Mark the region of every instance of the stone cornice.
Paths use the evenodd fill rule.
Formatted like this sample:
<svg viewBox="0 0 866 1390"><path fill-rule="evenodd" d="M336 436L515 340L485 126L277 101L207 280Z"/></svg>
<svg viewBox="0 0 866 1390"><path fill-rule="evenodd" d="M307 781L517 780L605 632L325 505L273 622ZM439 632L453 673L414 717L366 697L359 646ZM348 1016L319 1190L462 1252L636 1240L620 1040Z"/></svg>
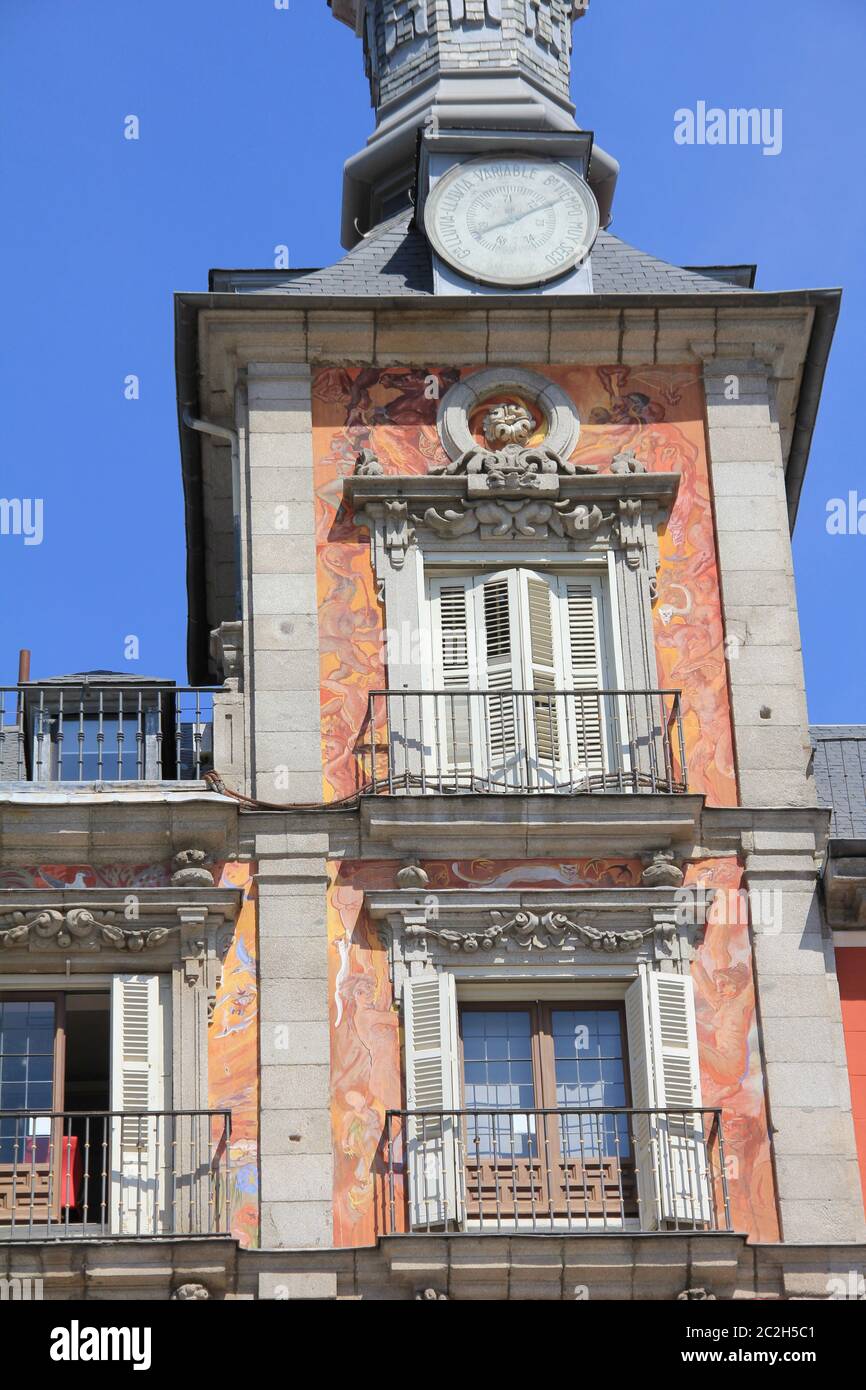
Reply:
<svg viewBox="0 0 866 1390"><path fill-rule="evenodd" d="M343 480L344 497L354 505L368 508L373 504L400 499L419 511L430 506L439 509L468 501L472 479L463 474L373 475L356 474ZM608 473L560 476L555 479L558 496L564 500L582 502L609 511L622 500L637 500L666 512L673 507L681 478L675 473ZM530 496L524 490L513 495ZM504 491L499 496L510 497L511 493Z"/></svg>
<svg viewBox="0 0 866 1390"><path fill-rule="evenodd" d="M174 854L193 845L209 852L214 859L227 859L237 852L238 804L231 799L207 792L166 792L157 786L132 792L58 789L58 785L29 784L0 791L0 868L59 862L98 865L114 863L153 863L171 859Z"/></svg>
<svg viewBox="0 0 866 1390"><path fill-rule="evenodd" d="M374 854L384 845L413 854L423 845L425 858L451 855L540 858L555 855L641 854L671 845L683 846L686 853L698 839L703 796L687 794L622 795L610 794L567 796L540 794L497 796L471 795L447 796L386 796L361 798L361 853Z"/></svg>

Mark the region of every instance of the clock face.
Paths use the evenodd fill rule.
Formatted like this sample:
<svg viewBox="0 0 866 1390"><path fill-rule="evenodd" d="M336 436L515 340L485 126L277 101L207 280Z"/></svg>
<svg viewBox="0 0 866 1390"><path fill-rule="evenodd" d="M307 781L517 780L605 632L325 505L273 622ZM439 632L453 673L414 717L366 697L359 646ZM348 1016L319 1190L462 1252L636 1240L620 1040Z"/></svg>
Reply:
<svg viewBox="0 0 866 1390"><path fill-rule="evenodd" d="M424 213L425 233L438 255L462 275L490 285L524 287L556 279L580 264L590 253L599 229L599 211L590 187L568 166L546 158L515 156L482 157L456 166L438 181L427 198Z"/></svg>

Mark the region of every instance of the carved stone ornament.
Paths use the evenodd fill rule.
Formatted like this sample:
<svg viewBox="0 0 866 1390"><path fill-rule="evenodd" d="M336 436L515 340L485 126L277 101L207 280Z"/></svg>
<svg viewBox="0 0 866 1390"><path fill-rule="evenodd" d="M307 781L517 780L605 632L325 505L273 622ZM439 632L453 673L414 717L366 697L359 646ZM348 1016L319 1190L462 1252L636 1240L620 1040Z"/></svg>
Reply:
<svg viewBox="0 0 866 1390"><path fill-rule="evenodd" d="M605 524L610 525L614 519L612 514L605 515L598 506L572 502L520 501L497 500L471 503L441 512L429 507L419 519L439 537L454 538L478 532L483 539L508 539L520 537L544 539L551 535L574 538L594 534Z"/></svg>
<svg viewBox="0 0 866 1390"><path fill-rule="evenodd" d="M425 889L429 884L429 874L415 861L411 861L398 870L395 876L397 885L400 889L409 890L418 890Z"/></svg>
<svg viewBox="0 0 866 1390"><path fill-rule="evenodd" d="M658 850L645 859L646 866L643 871L641 880L644 885L650 887L671 887L676 888L682 886L684 879L683 870L676 864L674 851Z"/></svg>
<svg viewBox="0 0 866 1390"><path fill-rule="evenodd" d="M496 911L490 913L493 923L489 928L460 930L438 927L427 921L408 925L405 930L406 936L432 937L454 952L474 953L513 946L521 950L573 950L577 945L609 953L639 949L643 942L659 930L656 926L624 931L600 930L587 924L575 922L562 913L550 912L543 914L520 912L508 918ZM664 923L662 930L666 933L676 933L675 923Z"/></svg>
<svg viewBox="0 0 866 1390"><path fill-rule="evenodd" d="M439 1291L434 1288L429 1287L417 1291L415 1294L415 1301L450 1301L449 1297L446 1293Z"/></svg>
<svg viewBox="0 0 866 1390"><path fill-rule="evenodd" d="M172 932L180 931L179 926L144 929L133 929L120 925L117 913L107 911L99 919L87 908L80 907L62 910L48 909L32 914L18 912L10 913L11 927L0 926L0 944L7 949L53 950L94 951L106 949L142 952L158 947Z"/></svg>
<svg viewBox="0 0 866 1390"><path fill-rule="evenodd" d="M210 633L209 650L217 668L222 674L224 680L239 680L243 674L243 623L239 621L226 621Z"/></svg>
<svg viewBox="0 0 866 1390"><path fill-rule="evenodd" d="M529 441L536 428L535 419L525 406L511 402L490 402L481 425L486 447L474 443L445 466L432 469L430 473L467 477L467 498L483 498L493 492L516 496L539 493L555 498L559 495L559 477L594 474L599 471L595 465L574 464L562 456L546 439L540 444L530 448Z"/></svg>
<svg viewBox="0 0 866 1390"><path fill-rule="evenodd" d="M365 891L366 908L386 944L392 982L398 990L410 974L424 968L467 969L508 979L510 970L528 971L540 978L567 965L581 975L597 971L600 960L632 965L636 960L667 969L688 970L712 900L698 890L648 887L516 891L480 887L432 890L428 886Z"/></svg>
<svg viewBox="0 0 866 1390"><path fill-rule="evenodd" d="M172 885L178 887L191 886L214 887L213 871L210 866L212 861L207 852L199 849L188 849L175 854L172 861L173 869L171 880Z"/></svg>
<svg viewBox="0 0 866 1390"><path fill-rule="evenodd" d="M613 475L646 474L648 470L645 464L637 458L632 449L615 455L611 463L610 470Z"/></svg>
<svg viewBox="0 0 866 1390"><path fill-rule="evenodd" d="M699 1287L687 1288L677 1295L677 1301L716 1301L716 1295L702 1286Z"/></svg>
<svg viewBox="0 0 866 1390"><path fill-rule="evenodd" d="M657 524L669 514L678 490L678 474L580 473L544 445L529 448L511 442L496 450L479 446L437 472L420 475L385 475L375 455L365 450L356 472L344 480L344 495L353 508L355 521L370 528L375 553L384 552L394 569L403 569L409 547L471 536L501 542L559 539L565 548L575 541L588 547L618 544L624 553L627 566L636 571L644 564L652 581L658 565ZM521 430L520 421L506 417L489 424L492 430Z"/></svg>
<svg viewBox="0 0 866 1390"><path fill-rule="evenodd" d="M383 476L384 470L375 453L370 448L363 448L357 456L354 473L358 476Z"/></svg>
<svg viewBox="0 0 866 1390"><path fill-rule="evenodd" d="M579 440L580 420L573 402L564 390L539 373L520 368L495 367L476 372L452 386L441 399L437 415L437 427L443 447L451 460L455 462L478 444L469 423L480 409L486 410L486 419L506 403L516 406L514 399L531 404L540 418L544 445L563 459L570 459ZM509 443L518 441L500 436L498 440L489 439L485 430L486 442ZM537 429L533 418L530 434Z"/></svg>
<svg viewBox="0 0 866 1390"><path fill-rule="evenodd" d="M198 1283L186 1283L176 1288L171 1296L171 1301L203 1301L211 1299L209 1291L205 1285Z"/></svg>

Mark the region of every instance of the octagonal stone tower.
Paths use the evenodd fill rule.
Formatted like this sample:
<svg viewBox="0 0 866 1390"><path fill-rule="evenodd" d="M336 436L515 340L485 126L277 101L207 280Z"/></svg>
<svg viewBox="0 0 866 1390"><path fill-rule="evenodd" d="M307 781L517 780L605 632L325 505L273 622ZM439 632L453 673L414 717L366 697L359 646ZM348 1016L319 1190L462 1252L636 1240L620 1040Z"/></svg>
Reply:
<svg viewBox="0 0 866 1390"><path fill-rule="evenodd" d="M586 13L590 0L328 0L335 15L363 37L366 67L377 125L365 148L345 165L342 243L351 248L374 226L407 204L415 176L417 130L432 120L438 127L491 130L574 132L577 128L569 93L573 21ZM607 225L618 169L616 161L595 147L589 181L600 204L603 225Z"/></svg>

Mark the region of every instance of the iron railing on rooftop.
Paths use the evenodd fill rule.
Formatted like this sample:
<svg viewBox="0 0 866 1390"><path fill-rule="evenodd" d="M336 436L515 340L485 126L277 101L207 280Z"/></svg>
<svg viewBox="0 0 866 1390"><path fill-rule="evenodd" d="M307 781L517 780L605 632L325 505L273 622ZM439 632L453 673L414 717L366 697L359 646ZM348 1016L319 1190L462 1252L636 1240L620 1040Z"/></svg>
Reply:
<svg viewBox="0 0 866 1390"><path fill-rule="evenodd" d="M62 1111L0 1110L0 1240L84 1239L97 1237L148 1238L182 1235L225 1236L229 1230L231 1116L229 1111Z"/></svg>
<svg viewBox="0 0 866 1390"><path fill-rule="evenodd" d="M372 795L488 793L675 793L687 791L686 758L680 692L672 690L418 690L377 690L370 695L367 719L356 747L361 790Z"/></svg>
<svg viewBox="0 0 866 1390"><path fill-rule="evenodd" d="M0 781L60 782L199 781L212 767L213 700L218 688L116 685L83 682L79 685L31 684L0 688Z"/></svg>
<svg viewBox="0 0 866 1390"><path fill-rule="evenodd" d="M512 1108L387 1111L384 1139L384 1225L386 1233L513 1230L533 1232L724 1231L732 1230L720 1109L599 1108L567 1106L559 1108Z"/></svg>

